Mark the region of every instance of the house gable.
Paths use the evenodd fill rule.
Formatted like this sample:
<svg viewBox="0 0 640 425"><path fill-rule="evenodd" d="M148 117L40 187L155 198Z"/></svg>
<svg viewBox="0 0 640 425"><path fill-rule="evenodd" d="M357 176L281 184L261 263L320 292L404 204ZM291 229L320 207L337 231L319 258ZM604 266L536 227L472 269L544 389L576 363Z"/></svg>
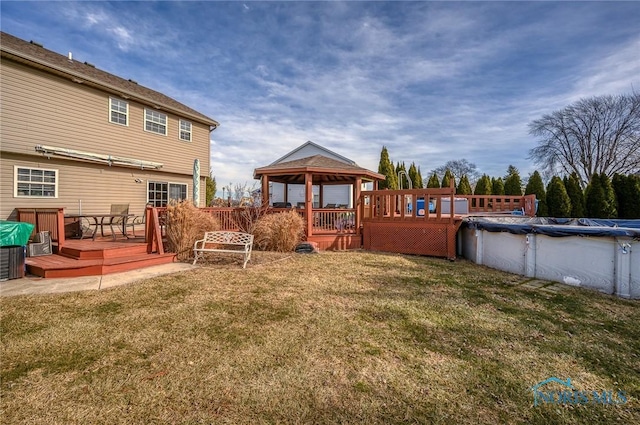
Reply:
<svg viewBox="0 0 640 425"><path fill-rule="evenodd" d="M351 165L356 165L355 162L343 156L338 154L311 141L307 141L307 142L286 154L269 165L274 165L304 158L312 157L318 155L325 157Z"/></svg>

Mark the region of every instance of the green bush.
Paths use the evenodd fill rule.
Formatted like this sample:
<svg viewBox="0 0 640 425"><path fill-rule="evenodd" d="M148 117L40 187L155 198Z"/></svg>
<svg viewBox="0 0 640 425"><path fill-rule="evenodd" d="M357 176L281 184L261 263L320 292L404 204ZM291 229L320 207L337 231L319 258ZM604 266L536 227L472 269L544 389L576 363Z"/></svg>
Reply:
<svg viewBox="0 0 640 425"><path fill-rule="evenodd" d="M581 187L580 181L577 173L573 172L569 177L565 177L564 182L566 190L571 202L571 212L570 216L576 218L586 217L585 199L584 192Z"/></svg>
<svg viewBox="0 0 640 425"><path fill-rule="evenodd" d="M628 175L628 176L617 174L612 178L612 183L616 197L618 208L618 218L625 219L640 219L640 177L635 175Z"/></svg>
<svg viewBox="0 0 640 425"><path fill-rule="evenodd" d="M610 181L606 174L599 174L595 173L592 177L591 182L586 190L585 202L587 215L591 218L617 218L617 213L615 195Z"/></svg>
<svg viewBox="0 0 640 425"><path fill-rule="evenodd" d="M564 185L563 181L558 176L554 176L547 187L546 196L546 202L548 210L548 216L553 217L569 217L571 213L571 202Z"/></svg>
<svg viewBox="0 0 640 425"><path fill-rule="evenodd" d="M466 175L463 175L461 178L456 190L457 195L471 195L472 191L470 183Z"/></svg>
<svg viewBox="0 0 640 425"><path fill-rule="evenodd" d="M477 181L474 193L474 195L491 195L492 189L491 180L489 176L485 174Z"/></svg>
<svg viewBox="0 0 640 425"><path fill-rule="evenodd" d="M286 212L271 214L266 215L258 219L254 228L254 246L260 250L282 252L286 252L293 251L304 235L304 222L301 216L294 210Z"/></svg>
<svg viewBox="0 0 640 425"><path fill-rule="evenodd" d="M537 216L542 217L548 216L547 197L543 181L537 169L529 178L525 190L524 194L526 195L535 194L537 200L539 200Z"/></svg>
<svg viewBox="0 0 640 425"><path fill-rule="evenodd" d="M505 194L504 185L504 183L501 177L497 177L499 178L492 178L491 181L492 188L491 193L493 195L497 195L501 196Z"/></svg>

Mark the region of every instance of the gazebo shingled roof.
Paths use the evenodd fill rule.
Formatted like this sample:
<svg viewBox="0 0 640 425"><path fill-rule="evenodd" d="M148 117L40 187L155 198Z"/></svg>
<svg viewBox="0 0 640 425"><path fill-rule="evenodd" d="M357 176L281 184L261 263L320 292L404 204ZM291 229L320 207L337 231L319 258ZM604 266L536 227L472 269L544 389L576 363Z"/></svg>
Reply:
<svg viewBox="0 0 640 425"><path fill-rule="evenodd" d="M263 176L268 176L270 181L291 184L305 184L305 174L309 173L313 174L313 184L347 184L352 183L356 177L360 177L364 181L369 181L384 180L385 176L359 166L350 164L320 155L311 156L299 159L254 169L254 178L258 179Z"/></svg>

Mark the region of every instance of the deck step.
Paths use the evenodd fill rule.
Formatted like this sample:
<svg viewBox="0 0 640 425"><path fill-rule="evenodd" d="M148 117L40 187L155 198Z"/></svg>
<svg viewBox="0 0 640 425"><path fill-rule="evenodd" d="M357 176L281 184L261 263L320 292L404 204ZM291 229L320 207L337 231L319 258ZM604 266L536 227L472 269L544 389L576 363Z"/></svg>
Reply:
<svg viewBox="0 0 640 425"><path fill-rule="evenodd" d="M147 246L139 244L134 245L130 244L123 244L119 245L115 244L105 245L100 245L96 242L95 247L88 248L84 247L64 246L57 253L62 256L79 260L98 260L112 258L126 258L147 253Z"/></svg>
<svg viewBox="0 0 640 425"><path fill-rule="evenodd" d="M42 257L31 257L26 260L27 268L27 272L33 275L45 278L57 278L91 276L102 275L112 273L128 271L163 264L167 264L175 261L175 254L171 253L167 254L146 254L132 255L127 257L123 257L92 259L76 259L61 255L56 254Z"/></svg>

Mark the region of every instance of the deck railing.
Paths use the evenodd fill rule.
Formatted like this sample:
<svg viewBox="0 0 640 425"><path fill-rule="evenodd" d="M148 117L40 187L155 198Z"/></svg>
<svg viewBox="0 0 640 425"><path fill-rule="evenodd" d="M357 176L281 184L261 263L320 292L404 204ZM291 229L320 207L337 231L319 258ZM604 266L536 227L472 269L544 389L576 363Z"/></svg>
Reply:
<svg viewBox="0 0 640 425"><path fill-rule="evenodd" d="M456 195L452 188L431 189L392 190L365 191L361 193L361 216L363 221L372 220L405 220L409 221L452 220L454 216L478 214L486 215L497 214L505 214L535 216L536 212L536 195L513 196L487 195Z"/></svg>
<svg viewBox="0 0 640 425"><path fill-rule="evenodd" d="M357 233L356 224L356 209L313 209L313 234L331 234L336 233L353 234Z"/></svg>
<svg viewBox="0 0 640 425"><path fill-rule="evenodd" d="M454 199L454 188L431 188L427 189L363 191L360 199L362 221L375 220L413 220L417 221L438 220L453 221L453 217L456 213ZM448 204L448 208L443 208L444 204Z"/></svg>
<svg viewBox="0 0 640 425"><path fill-rule="evenodd" d="M536 212L536 195L530 195L519 196L497 195L456 195L456 197L466 198L468 201L469 214L477 213L498 214L510 214L519 213L526 216L535 216Z"/></svg>

